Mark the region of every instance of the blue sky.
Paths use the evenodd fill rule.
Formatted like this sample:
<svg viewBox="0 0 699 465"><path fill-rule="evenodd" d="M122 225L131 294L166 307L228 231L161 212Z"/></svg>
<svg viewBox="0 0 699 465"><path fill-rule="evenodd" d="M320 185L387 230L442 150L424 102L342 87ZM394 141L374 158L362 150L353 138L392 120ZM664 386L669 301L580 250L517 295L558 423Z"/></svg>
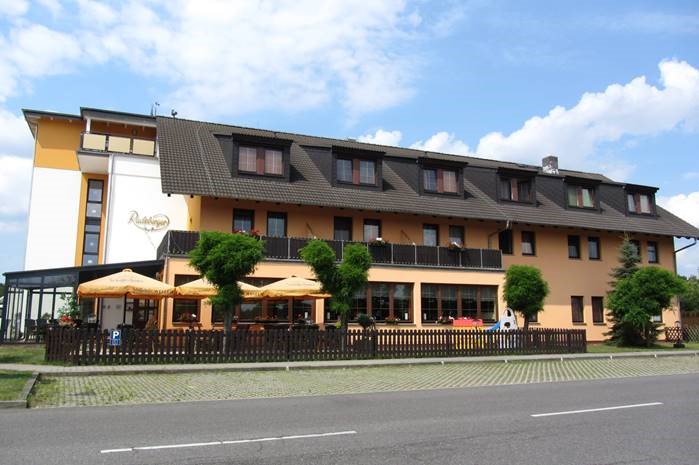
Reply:
<svg viewBox="0 0 699 465"><path fill-rule="evenodd" d="M561 167L602 172L617 180L659 186L659 202L699 227L699 6L696 1L635 2L377 1L317 2L309 0L258 2L150 1L146 2L36 1L0 0L0 167L0 271L22 270L32 141L19 109L30 108L75 113L81 105L144 113L158 100L161 114L174 108L184 117L335 137L352 137L381 143L535 163L550 152L559 156ZM699 246L679 255L680 272L696 274L699 264Z"/></svg>

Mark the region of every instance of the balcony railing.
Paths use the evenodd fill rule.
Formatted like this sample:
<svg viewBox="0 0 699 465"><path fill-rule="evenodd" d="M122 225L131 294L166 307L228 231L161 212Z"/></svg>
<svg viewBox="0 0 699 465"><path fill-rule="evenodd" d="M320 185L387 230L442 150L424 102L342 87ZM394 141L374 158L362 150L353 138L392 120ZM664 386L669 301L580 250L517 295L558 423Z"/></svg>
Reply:
<svg viewBox="0 0 699 465"><path fill-rule="evenodd" d="M502 270L502 256L500 250L494 249L477 249L473 248L455 249L444 247L413 245L409 244L393 244L375 245L362 242L354 242L367 247L374 264L427 267L442 267L464 269L473 269ZM300 261L299 250L311 239L307 238L279 237L263 237L267 259ZM157 250L158 259L167 256L186 256L194 248L199 237L199 232L185 231L168 231ZM342 259L344 246L350 242L331 240L324 241L334 250L338 259Z"/></svg>
<svg viewBox="0 0 699 465"><path fill-rule="evenodd" d="M92 133L82 133L81 138L81 146L83 150L106 152L111 152L140 155L145 156L154 156L155 152L155 141L148 139L142 139L122 136Z"/></svg>

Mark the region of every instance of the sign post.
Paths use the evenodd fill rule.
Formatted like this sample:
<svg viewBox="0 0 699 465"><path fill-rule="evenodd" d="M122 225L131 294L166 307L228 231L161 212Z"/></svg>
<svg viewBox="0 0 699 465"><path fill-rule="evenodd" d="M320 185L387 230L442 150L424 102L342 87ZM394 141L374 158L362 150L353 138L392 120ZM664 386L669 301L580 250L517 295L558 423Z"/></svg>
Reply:
<svg viewBox="0 0 699 465"><path fill-rule="evenodd" d="M112 330L111 333L109 344L111 346L120 346L121 344L121 331L119 330Z"/></svg>

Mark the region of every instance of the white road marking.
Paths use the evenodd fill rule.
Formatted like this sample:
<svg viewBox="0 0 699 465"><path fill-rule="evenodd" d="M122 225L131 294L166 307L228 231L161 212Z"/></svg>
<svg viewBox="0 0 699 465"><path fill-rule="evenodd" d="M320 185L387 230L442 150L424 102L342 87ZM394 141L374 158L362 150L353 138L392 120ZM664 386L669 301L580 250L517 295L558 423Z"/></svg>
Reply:
<svg viewBox="0 0 699 465"><path fill-rule="evenodd" d="M555 412L549 413L533 414L529 416L536 418L541 417L564 415L583 413L605 411L625 409L654 406L663 405L663 402L650 402L652 403L634 404L617 406L598 408L578 410Z"/></svg>
<svg viewBox="0 0 699 465"><path fill-rule="evenodd" d="M302 435L293 435L273 437L233 440L196 443L174 444L168 445L146 446L101 450L100 453L105 454L109 453L130 452L141 450L156 450L182 448L214 446L219 445L228 445L252 443L274 441L300 439L315 438L358 434L353 430L344 431L306 434Z"/></svg>

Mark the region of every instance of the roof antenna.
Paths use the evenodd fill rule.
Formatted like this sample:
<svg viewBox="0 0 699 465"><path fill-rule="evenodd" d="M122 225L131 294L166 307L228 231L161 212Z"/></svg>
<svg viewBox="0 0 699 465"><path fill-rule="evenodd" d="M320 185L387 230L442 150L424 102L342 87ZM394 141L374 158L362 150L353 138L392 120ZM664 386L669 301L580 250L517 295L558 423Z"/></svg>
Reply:
<svg viewBox="0 0 699 465"><path fill-rule="evenodd" d="M176 117L178 113L173 109L171 109L171 114L172 118L175 118Z"/></svg>
<svg viewBox="0 0 699 465"><path fill-rule="evenodd" d="M150 116L155 117L153 116L157 116L159 104L157 101L152 104L150 112Z"/></svg>

